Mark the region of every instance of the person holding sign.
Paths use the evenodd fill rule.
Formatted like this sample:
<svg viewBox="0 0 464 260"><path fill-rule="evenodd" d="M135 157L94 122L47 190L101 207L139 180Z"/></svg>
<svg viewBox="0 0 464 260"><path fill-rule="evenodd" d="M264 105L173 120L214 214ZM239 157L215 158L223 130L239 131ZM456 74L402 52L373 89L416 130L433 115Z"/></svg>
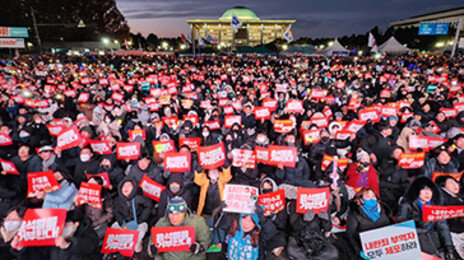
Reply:
<svg viewBox="0 0 464 260"><path fill-rule="evenodd" d="M452 158L450 153L445 146L446 145L442 145L438 147L434 150L435 156L428 159L425 166L424 175L429 178L432 178L434 172L451 173L458 173L458 167Z"/></svg>
<svg viewBox="0 0 464 260"><path fill-rule="evenodd" d="M10 245L14 248L16 247L15 242L17 245L17 240L13 243L14 238L18 233L20 229L21 223L27 208L23 206L16 206L12 208L8 212L4 212L5 216L2 220L2 224L0 227L0 259L11 259L15 258L14 254L16 250L9 250L11 249L7 246ZM32 251L27 253L37 253L38 250L30 250Z"/></svg>
<svg viewBox="0 0 464 260"><path fill-rule="evenodd" d="M460 191L460 184L456 179L451 176L440 176L435 179L436 184L442 189L443 198L443 206L464 206L464 199ZM464 223L463 218L452 218L447 220L450 230L452 239L455 246L456 250L460 257L464 259Z"/></svg>
<svg viewBox="0 0 464 260"><path fill-rule="evenodd" d="M158 252L160 248L157 245L153 244L154 239L152 234L149 239L148 248L148 255L152 257L156 255L156 259L164 259L168 260L173 259L190 259L197 260L206 259L206 253L205 251L209 246L211 242L209 227L208 226L203 218L192 213L188 207L184 199L178 196L176 196L170 200L165 210L167 213L156 223L155 227L194 227L195 237L194 242L190 244L189 251L171 251L165 248L164 253Z"/></svg>
<svg viewBox="0 0 464 260"><path fill-rule="evenodd" d="M71 209L73 202L73 198L77 195L78 191L73 182L72 183L72 178L68 170L64 168L58 168L52 173L58 182L61 188L58 190L46 193L42 192L36 197L39 199L43 198L44 199L43 203L42 208L62 208L67 210Z"/></svg>
<svg viewBox="0 0 464 260"><path fill-rule="evenodd" d="M443 220L432 222L424 222L422 216L422 207L424 204L431 205L441 205L442 198L438 187L429 179L425 177L419 177L414 180L409 187L403 197L402 203L400 204L397 219L398 222L402 222L414 219L422 251L435 256L447 259L457 259L450 232L448 225L445 220Z"/></svg>
<svg viewBox="0 0 464 260"><path fill-rule="evenodd" d="M359 235L362 232L375 229L389 225L394 223L388 215L390 213L386 211L386 208L381 205L377 193L372 188L364 187L355 195L350 205L350 209L347 216L346 237L347 243L351 248L343 253L349 253L353 259L360 257L364 259L369 259L363 253Z"/></svg>

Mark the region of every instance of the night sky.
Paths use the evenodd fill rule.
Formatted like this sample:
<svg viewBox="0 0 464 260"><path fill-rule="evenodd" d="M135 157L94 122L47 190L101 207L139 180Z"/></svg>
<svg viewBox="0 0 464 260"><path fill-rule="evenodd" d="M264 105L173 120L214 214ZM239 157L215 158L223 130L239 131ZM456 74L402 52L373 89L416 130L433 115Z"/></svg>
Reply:
<svg viewBox="0 0 464 260"><path fill-rule="evenodd" d="M259 0L249 1L211 0L116 0L119 9L127 19L133 33L141 32L145 36L152 32L162 37L176 37L183 33L190 33L186 20L202 18L209 19L218 19L226 9L239 5L250 8L262 19L297 19L292 28L295 38L304 37L336 37L358 33L364 33L377 25L383 30L387 29L390 22L408 18L411 16L453 8L464 7L464 1L460 0L286 0Z"/></svg>

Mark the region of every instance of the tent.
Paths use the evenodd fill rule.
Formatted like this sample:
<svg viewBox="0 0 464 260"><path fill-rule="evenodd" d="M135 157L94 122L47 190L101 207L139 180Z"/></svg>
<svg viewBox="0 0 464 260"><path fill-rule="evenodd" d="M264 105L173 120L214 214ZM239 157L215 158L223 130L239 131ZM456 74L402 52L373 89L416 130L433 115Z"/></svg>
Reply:
<svg viewBox="0 0 464 260"><path fill-rule="evenodd" d="M411 50L404 46L400 43L392 36L388 40L378 47L378 51L382 53L391 54L395 54L397 55L407 53Z"/></svg>
<svg viewBox="0 0 464 260"><path fill-rule="evenodd" d="M327 56L332 56L339 55L348 56L350 52L339 43L338 39L335 39L332 46L329 47L324 50Z"/></svg>
<svg viewBox="0 0 464 260"><path fill-rule="evenodd" d="M288 55L301 54L302 56L306 56L317 55L316 50L313 45L294 45L296 46L291 46L288 50L281 52L281 55Z"/></svg>

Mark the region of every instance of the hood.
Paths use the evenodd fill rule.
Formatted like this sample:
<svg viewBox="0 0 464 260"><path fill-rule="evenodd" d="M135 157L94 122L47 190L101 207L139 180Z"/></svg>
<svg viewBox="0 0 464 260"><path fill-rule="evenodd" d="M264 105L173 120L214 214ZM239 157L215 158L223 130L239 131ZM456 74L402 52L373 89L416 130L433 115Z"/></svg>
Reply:
<svg viewBox="0 0 464 260"><path fill-rule="evenodd" d="M429 187L433 191L433 195L431 200L431 204L434 205L441 205L442 201L442 197L440 191L436 185L436 184L432 182L429 178L423 176L415 179L410 185L406 191L403 197L404 200L409 203L413 203L418 197L421 189L425 187L425 186Z"/></svg>
<svg viewBox="0 0 464 260"><path fill-rule="evenodd" d="M180 186L180 190L178 194L178 195L182 193L184 190L184 181L183 174L177 173L172 173L169 178L167 182L166 188L167 188L170 192L169 187L170 184L175 182L179 184Z"/></svg>
<svg viewBox="0 0 464 260"><path fill-rule="evenodd" d="M255 223L258 227L260 230L261 228L261 227L259 223L259 218L257 214L249 214L241 213L240 215L239 222L239 226L241 231L243 231L242 227L242 223L241 222L243 217L249 215L250 215Z"/></svg>
<svg viewBox="0 0 464 260"><path fill-rule="evenodd" d="M138 189L138 185L132 179L126 178L119 183L117 193L118 191L118 195L122 197L120 198L126 198L122 193L122 187L126 182L130 182L132 183L134 188L132 192L127 199L129 200L134 198L137 194Z"/></svg>
<svg viewBox="0 0 464 260"><path fill-rule="evenodd" d="M79 223L79 225L74 234L73 237L76 236L85 236L90 230L91 232L92 226L92 222L89 217L84 217Z"/></svg>
<svg viewBox="0 0 464 260"><path fill-rule="evenodd" d="M278 190L278 186L274 180L268 177L264 178L260 183L260 195L263 191L263 186L264 182L269 182L271 183L273 192L277 191Z"/></svg>

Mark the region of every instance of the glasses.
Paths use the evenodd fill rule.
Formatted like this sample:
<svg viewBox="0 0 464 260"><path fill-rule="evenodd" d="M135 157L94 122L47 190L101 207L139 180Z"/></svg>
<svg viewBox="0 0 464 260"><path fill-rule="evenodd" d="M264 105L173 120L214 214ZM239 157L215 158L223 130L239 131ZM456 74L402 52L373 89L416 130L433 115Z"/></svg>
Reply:
<svg viewBox="0 0 464 260"><path fill-rule="evenodd" d="M30 150L27 148L20 148L19 151L22 152L26 152Z"/></svg>

